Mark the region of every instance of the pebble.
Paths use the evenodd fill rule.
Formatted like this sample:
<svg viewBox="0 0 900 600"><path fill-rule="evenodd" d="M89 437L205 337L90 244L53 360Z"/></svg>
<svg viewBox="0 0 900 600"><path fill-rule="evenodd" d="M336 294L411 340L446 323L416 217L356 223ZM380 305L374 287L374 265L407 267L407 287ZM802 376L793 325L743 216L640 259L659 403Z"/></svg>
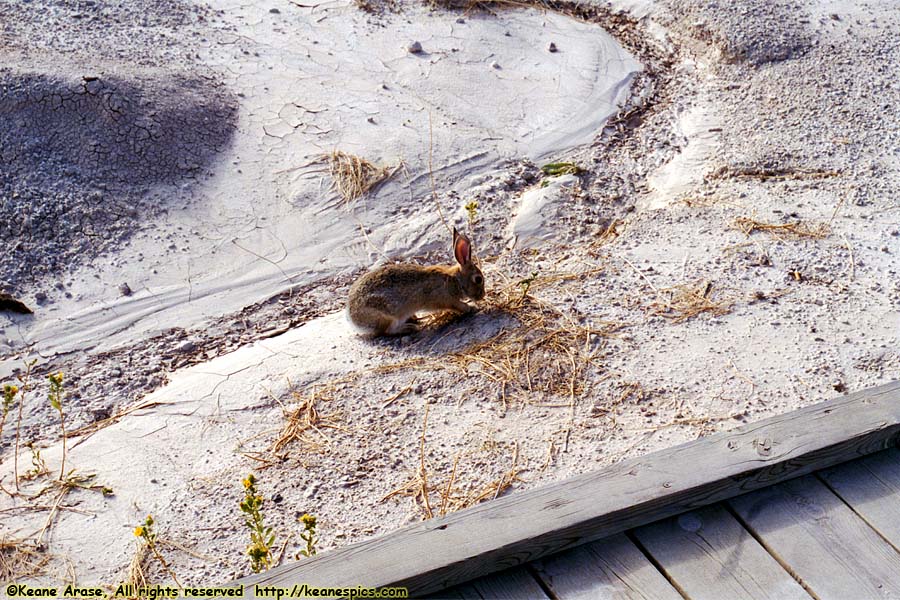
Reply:
<svg viewBox="0 0 900 600"><path fill-rule="evenodd" d="M499 63L495 61L491 63L491 67L494 69L498 70L502 68L501 67Z"/></svg>
<svg viewBox="0 0 900 600"><path fill-rule="evenodd" d="M558 50L556 45L554 42L550 42L548 46L548 51L552 53L556 53Z"/></svg>
<svg viewBox="0 0 900 600"><path fill-rule="evenodd" d="M281 11L277 8L271 8L270 10L269 8L269 13L274 14L280 14Z"/></svg>
<svg viewBox="0 0 900 600"><path fill-rule="evenodd" d="M419 54L423 52L423 47L419 41L414 41L407 47L407 51L412 54Z"/></svg>
<svg viewBox="0 0 900 600"><path fill-rule="evenodd" d="M121 295L127 297L132 296L133 292L128 283L123 283L118 286L118 289Z"/></svg>

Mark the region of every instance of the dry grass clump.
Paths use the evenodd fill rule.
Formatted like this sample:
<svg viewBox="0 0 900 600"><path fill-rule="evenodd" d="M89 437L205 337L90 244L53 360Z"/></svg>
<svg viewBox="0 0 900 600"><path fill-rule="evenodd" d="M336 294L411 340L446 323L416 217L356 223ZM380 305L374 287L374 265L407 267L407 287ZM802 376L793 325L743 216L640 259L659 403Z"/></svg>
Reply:
<svg viewBox="0 0 900 600"><path fill-rule="evenodd" d="M714 196L685 196L676 201L690 208L705 208L715 206L724 203L721 198Z"/></svg>
<svg viewBox="0 0 900 600"><path fill-rule="evenodd" d="M612 242L621 235L619 228L625 226L625 221L618 219L614 219L609 222L604 231L597 236L592 242L592 246L602 246Z"/></svg>
<svg viewBox="0 0 900 600"><path fill-rule="evenodd" d="M44 572L51 559L51 555L40 546L29 540L6 538L1 538L0 543L0 582L12 582L37 576Z"/></svg>
<svg viewBox="0 0 900 600"><path fill-rule="evenodd" d="M638 404L642 402L648 394L641 383L635 382L622 381L614 384L606 397L598 400L591 409L590 416L596 418L609 418L614 426L615 418L614 412L617 407L627 403L632 404Z"/></svg>
<svg viewBox="0 0 900 600"><path fill-rule="evenodd" d="M723 166L709 175L709 179L753 179L763 181L774 180L778 181L789 180L807 180L829 178L841 175L838 171L818 169L809 169L793 167L773 168L745 166Z"/></svg>
<svg viewBox="0 0 900 600"><path fill-rule="evenodd" d="M419 464L412 478L382 498L382 502L395 497L411 497L415 506L421 511L423 521L476 505L488 499L495 499L504 493L516 482L521 481L519 474L523 469L519 464L518 443L500 444L492 440L482 445L478 451L466 454L460 453L454 458L452 468L445 482L428 484L435 479L429 468L426 458L425 443L428 420L428 408L426 404L419 450L420 454ZM510 466L497 477L484 483L483 468L476 464L471 472L466 472L460 465L462 458L481 453L491 463L495 465L505 447L511 447Z"/></svg>
<svg viewBox="0 0 900 600"><path fill-rule="evenodd" d="M524 469L518 463L519 458L518 443L506 444L511 447L510 466L496 478L482 484L476 483L463 484L458 477L460 455L455 458L450 477L441 492L441 501L439 512L440 516L476 505L486 500L496 499L510 488L514 483L522 481L518 474ZM499 453L493 453L492 458L500 458Z"/></svg>
<svg viewBox="0 0 900 600"><path fill-rule="evenodd" d="M137 546L136 550L129 565L126 575L125 584L131 584L136 589L147 586L149 584L145 569L146 560L149 555L149 545L140 543Z"/></svg>
<svg viewBox="0 0 900 600"><path fill-rule="evenodd" d="M526 398L564 396L571 402L584 392L586 370L596 365L599 339L612 336L622 328L623 324L603 321L585 324L563 313L548 303L538 299L530 293L537 287L557 282L579 280L599 270L595 269L581 273L540 276L533 274L529 277L507 285L487 299L483 312L504 315L514 320L515 325L504 329L489 339L472 345L448 357L447 363L470 374L477 373L497 384L505 403L509 393L517 393Z"/></svg>
<svg viewBox="0 0 900 600"><path fill-rule="evenodd" d="M664 317L678 323L688 320L702 313L709 313L715 316L727 314L732 310L733 300L728 298L714 299L713 283L707 281L702 281L691 284L682 284L658 290L658 299L650 304L649 308L652 314Z"/></svg>
<svg viewBox="0 0 900 600"><path fill-rule="evenodd" d="M379 167L365 159L342 151L335 150L324 157L328 164L334 187L347 203L366 194L391 177L400 168Z"/></svg>
<svg viewBox="0 0 900 600"><path fill-rule="evenodd" d="M748 236L757 231L763 231L774 237L782 239L799 239L803 238L820 239L829 236L830 228L826 223L817 223L813 224L799 221L781 224L764 223L748 217L737 217L734 222L735 227Z"/></svg>
<svg viewBox="0 0 900 600"><path fill-rule="evenodd" d="M333 440L323 431L328 429L343 431L349 431L338 424L340 416L338 413L324 415L319 412L318 406L320 401L329 401L334 399L336 395L348 381L347 377L315 387L306 397L297 391L292 392L292 396L298 403L297 407L290 410L282 404L282 411L286 419L279 436L272 445L270 449L272 453L277 454L291 443L298 442L308 449L314 451L321 450L324 445L330 445Z"/></svg>

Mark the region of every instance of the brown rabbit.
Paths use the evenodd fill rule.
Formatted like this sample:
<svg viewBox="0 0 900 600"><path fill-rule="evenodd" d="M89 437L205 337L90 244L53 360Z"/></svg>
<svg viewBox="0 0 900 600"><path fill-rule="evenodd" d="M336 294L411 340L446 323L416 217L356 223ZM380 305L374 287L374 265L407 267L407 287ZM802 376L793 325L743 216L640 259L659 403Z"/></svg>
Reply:
<svg viewBox="0 0 900 600"><path fill-rule="evenodd" d="M453 229L453 251L458 265L448 266L424 266L409 264L390 264L363 275L350 288L347 312L352 323L365 332L375 336L386 335L404 335L418 330L416 313L452 310L464 313L474 311L474 307L464 302L463 297L478 301L484 297L484 276L472 259L472 247L469 238Z"/></svg>

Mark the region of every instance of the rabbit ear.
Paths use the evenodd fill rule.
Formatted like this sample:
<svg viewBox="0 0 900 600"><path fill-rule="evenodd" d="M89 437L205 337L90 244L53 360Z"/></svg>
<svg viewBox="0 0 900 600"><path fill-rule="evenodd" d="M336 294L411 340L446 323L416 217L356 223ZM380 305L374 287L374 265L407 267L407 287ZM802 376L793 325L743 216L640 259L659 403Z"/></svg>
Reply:
<svg viewBox="0 0 900 600"><path fill-rule="evenodd" d="M471 261L471 243L467 237L463 234L459 234L454 227L453 234L453 243L455 258L460 265L465 265Z"/></svg>

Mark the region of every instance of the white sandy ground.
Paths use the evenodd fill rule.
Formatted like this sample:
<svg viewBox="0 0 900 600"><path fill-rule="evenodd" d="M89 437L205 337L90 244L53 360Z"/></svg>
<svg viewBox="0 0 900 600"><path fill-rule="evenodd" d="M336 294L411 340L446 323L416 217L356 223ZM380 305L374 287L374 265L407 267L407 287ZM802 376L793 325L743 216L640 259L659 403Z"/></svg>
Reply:
<svg viewBox="0 0 900 600"><path fill-rule="evenodd" d="M265 514L283 541L304 511L319 515L322 548L341 546L422 518L422 509L407 497L383 498L412 478L420 464L420 438L427 405L426 462L433 486L446 485L457 456L456 490L478 490L510 469L515 451L522 471L508 494L833 396L897 378L900 373L900 279L899 128L896 115L882 108L900 99L891 65L897 66L898 2L870 5L749 3L745 12L674 0L640 8L648 14L641 26L672 49L672 81L660 103L633 126L617 126L622 142L608 139L553 155L589 166L590 176L566 198L560 180L540 189L530 167L496 160L506 152L522 157L513 137L496 146L478 174L457 179L452 219L464 223L466 200L479 200L475 239L494 289L506 278L590 272L581 279L536 283L531 293L581 324L611 322L625 324L616 337L589 339L599 362L587 371L573 411L565 397L511 393L507 401L480 366L454 369L446 357L515 323L489 310L405 339L370 343L353 336L337 310L279 335L170 375L169 384L142 399L149 405L84 439L70 441L69 463L116 490L114 498L74 491L64 502L82 512L62 512L49 534L49 549L59 557L45 578L61 577L68 558L79 581L110 583L120 580L135 549L131 528L152 512L163 537L197 554L165 547L183 583L216 583L248 571L237 505L242 477L255 470L267 499ZM248 133L234 149L252 168L225 162L208 185L221 197L229 184L249 193L265 174L298 164L285 145L264 153ZM712 283L712 298L733 301L732 311L677 323L652 313L658 290L696 281ZM445 245L437 218L426 203L372 235L389 256ZM319 412L328 427L307 446L296 441L277 457L267 451L283 426L281 402L296 407L293 394L319 393ZM762 232L747 236L732 225L739 215L773 223L797 220L831 225L824 239L775 239ZM771 180L712 176L726 164L838 171L833 178ZM42 527L47 513L23 511L1 521L3 535L24 535ZM404 206L399 182L366 200L365 220L384 206ZM331 199L315 204L312 214L347 221L347 214ZM596 242L611 218L623 219L619 237L604 245ZM357 251L329 265L363 264L372 258L359 239ZM235 27L261 27L270 13L261 8ZM508 12L495 17L464 15L505 31ZM470 156L448 141L443 166ZM439 13L410 21L437 19L454 29L460 15ZM276 291L283 276L269 273L254 284ZM472 168L470 163L439 170L439 180ZM43 451L53 469L61 451L56 443ZM374 369L425 358L421 368ZM415 159L422 174L428 151L420 144ZM2 510L24 505L22 500L2 496ZM4 488L11 488L9 458L2 463ZM265 254L264 234L245 246ZM527 249L512 248L519 234L528 238ZM365 120L346 126L346 136L362 129ZM419 238L421 223L432 223L430 235ZM239 207L223 213L242 223ZM413 139L426 140L420 119ZM230 85L252 85L239 73ZM153 328L137 324L128 336ZM428 190L421 176L412 189ZM286 552L298 549L295 534ZM530 38L542 52L544 39Z"/></svg>
<svg viewBox="0 0 900 600"><path fill-rule="evenodd" d="M380 253L414 256L446 245L435 240L439 225L430 196L429 160L441 190L461 179L493 171L501 158L536 158L590 141L598 128L627 97L629 80L641 66L602 29L554 13L531 10L506 10L502 18L431 11L415 6L374 19L351 4L326 2L307 9L282 1L276 14L265 4L219 1L210 3L223 17L195 47L205 66L222 77L229 88L240 97L240 120L235 142L213 176L192 192L197 200L178 199L165 225L137 236L113 261L77 273L69 293L38 318L8 330L6 338L46 355L91 347L99 351L140 340L147 334L229 313L288 289L328 278L346 269L370 264ZM342 201L330 187L326 166L313 161L337 148L385 166L405 165L390 184L353 211L340 210ZM423 46L422 54L410 54L406 48L415 40ZM124 298L117 291L122 281L136 292ZM546 49L555 40L561 50L553 54ZM4 360L0 374L9 374L10 364ZM358 232L366 226L371 245Z"/></svg>

